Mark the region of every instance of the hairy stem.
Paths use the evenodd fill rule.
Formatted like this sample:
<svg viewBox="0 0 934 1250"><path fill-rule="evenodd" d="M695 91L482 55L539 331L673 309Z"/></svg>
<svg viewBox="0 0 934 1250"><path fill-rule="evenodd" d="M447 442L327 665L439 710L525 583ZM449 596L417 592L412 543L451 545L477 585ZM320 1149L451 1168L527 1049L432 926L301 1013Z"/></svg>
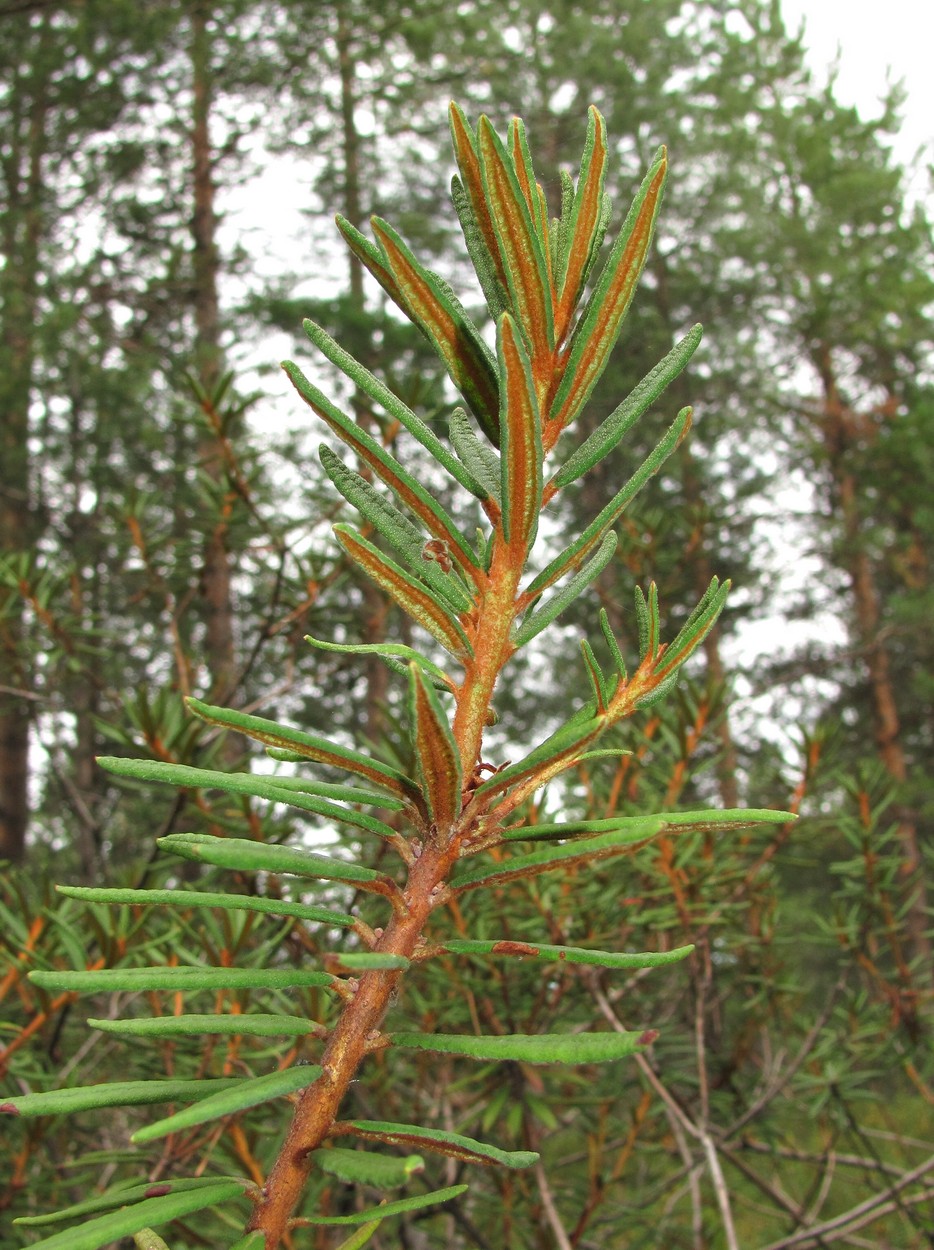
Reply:
<svg viewBox="0 0 934 1250"><path fill-rule="evenodd" d="M481 600L473 639L474 655L467 667L464 680L457 694L457 705L452 731L461 751L461 764L465 778L469 776L478 760L496 681L514 649L510 637L515 614L515 605L522 564L515 561L514 553L498 534L491 565L488 587Z"/></svg>
<svg viewBox="0 0 934 1250"><path fill-rule="evenodd" d="M267 1250L275 1250L280 1245L311 1169L311 1154L330 1133L341 1102L363 1059L379 1040L378 1030L403 971L378 969L362 974L358 989L342 1011L321 1060L322 1074L299 1098L290 1129L248 1226L250 1230L263 1230ZM456 842L443 847L427 847L412 867L404 893L406 912L393 916L375 949L380 952L411 957L435 902L434 889L443 882L457 857Z"/></svg>
<svg viewBox="0 0 934 1250"><path fill-rule="evenodd" d="M321 1060L322 1075L300 1095L288 1135L269 1176L248 1228L265 1233L266 1250L277 1250L311 1171L311 1154L330 1133L342 1100L363 1059L379 1042L378 1031L392 994L403 974L401 970L372 970L361 977L357 991L341 1013ZM479 754L495 681L511 653L510 633L514 616L516 592L523 565L505 543L497 542L487 594L482 600L475 626L475 654L459 691L453 731L461 753L465 776L469 776ZM411 956L423 931L442 885L458 856L462 830L455 825L449 836L427 846L411 868L404 892L405 911L394 915L375 948L378 952Z"/></svg>

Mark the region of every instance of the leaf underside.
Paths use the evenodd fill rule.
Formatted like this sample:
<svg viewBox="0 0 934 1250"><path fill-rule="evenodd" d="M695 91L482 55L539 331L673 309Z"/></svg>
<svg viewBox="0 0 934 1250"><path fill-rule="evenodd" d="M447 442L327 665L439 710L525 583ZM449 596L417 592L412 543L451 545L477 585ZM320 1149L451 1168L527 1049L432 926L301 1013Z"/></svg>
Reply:
<svg viewBox="0 0 934 1250"><path fill-rule="evenodd" d="M504 1061L510 1060L535 1064L544 1063L584 1064L619 1060L630 1056L654 1038L644 1033L580 1033L529 1035L483 1036L396 1032L391 1035L392 1046L423 1050L485 1060Z"/></svg>
<svg viewBox="0 0 934 1250"><path fill-rule="evenodd" d="M525 1168L537 1162L539 1154L529 1151L505 1151L499 1148L453 1132L416 1125L377 1121L354 1120L339 1126L341 1131L347 1131L364 1139L376 1140L405 1148L426 1149L465 1161L501 1165L512 1168Z"/></svg>

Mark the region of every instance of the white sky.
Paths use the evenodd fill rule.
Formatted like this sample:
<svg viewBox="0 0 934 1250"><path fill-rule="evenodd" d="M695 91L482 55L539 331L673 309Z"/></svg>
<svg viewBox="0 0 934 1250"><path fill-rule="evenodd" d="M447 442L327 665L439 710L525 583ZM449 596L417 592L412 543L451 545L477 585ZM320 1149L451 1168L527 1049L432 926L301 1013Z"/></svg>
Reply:
<svg viewBox="0 0 934 1250"><path fill-rule="evenodd" d="M864 117L879 115L879 100L889 82L902 82L908 92L902 131L893 144L895 155L905 166L918 168L918 174L909 180L913 190L923 195L925 188L918 151L924 145L927 164L934 155L934 7L929 0L884 0L882 4L861 0L780 0L788 32L796 33L802 20L806 24L804 41L810 65L822 82L830 65L840 56L836 95L842 103L856 105Z"/></svg>

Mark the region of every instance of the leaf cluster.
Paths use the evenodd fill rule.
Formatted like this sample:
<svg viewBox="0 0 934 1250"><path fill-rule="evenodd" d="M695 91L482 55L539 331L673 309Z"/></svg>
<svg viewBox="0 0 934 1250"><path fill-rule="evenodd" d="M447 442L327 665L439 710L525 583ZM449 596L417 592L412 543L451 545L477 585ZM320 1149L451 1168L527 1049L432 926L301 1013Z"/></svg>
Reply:
<svg viewBox="0 0 934 1250"><path fill-rule="evenodd" d="M606 672L587 638L580 645L591 694L551 734L516 761L493 765L482 758L494 691L512 657L583 596L614 555L618 518L689 432L691 409L682 409L664 437L574 540L534 572L529 568L543 510L612 451L684 367L700 340L699 327L683 338L574 452L560 438L574 425L607 365L649 254L668 169L664 148L657 154L601 267L599 261L611 214L604 188L608 142L600 113L591 108L577 185L566 178L560 216L550 221L520 120L502 140L486 117L474 129L455 105L449 114L458 172L451 191L467 248L497 332L493 352L446 282L420 263L394 228L374 217L373 241L341 219L346 243L436 351L463 403L450 422L450 445L319 325L305 323L312 345L418 443L442 472L478 502L485 524L473 537L385 443L342 410L293 363L284 367L299 394L347 451L319 450L324 471L361 520L333 528L345 555L431 640L429 646L316 644L379 656L405 679L409 766L264 717L188 698L188 711L208 727L235 732L265 747L271 760L297 766L296 773L242 773L153 759L103 758L100 767L131 782L158 782L296 810L375 847L376 864L222 831L169 832L157 840L161 853L232 876L242 887L217 891L62 887L82 903L279 915L296 925L318 923L342 931L357 944L318 959L319 967L233 967L222 963L37 970L31 981L45 993L175 995L175 1010L143 1017L126 1011L88 1021L93 1030L173 1045L185 1038L228 1039L236 1049L288 1037L315 1061L227 1079L200 1089L165 1079L19 1094L1 1110L25 1118L89 1106L187 1101L190 1105L134 1132L134 1143L180 1134L284 1096L295 1101L293 1133L326 1174L375 1186L404 1182L422 1163L330 1144L341 1135L515 1169L536 1163L535 1151L506 1152L458 1133L404 1123L336 1118L341 1099L366 1056L412 1050L498 1063L592 1065L642 1054L657 1036L652 1028L491 1034L382 1028L383 1016L400 980L441 959L537 960L615 970L649 969L690 956L691 946L616 953L549 942L514 942L507 936L428 941L431 912L480 892L555 872L571 883L578 870L680 835L787 821L775 811L694 811L549 822L535 820L529 801L550 781L603 755L600 740L637 711L661 699L716 622L729 588L715 577L673 641L664 643L656 587L635 595L639 651L631 675L605 610L599 616L600 645L611 660ZM294 1213L308 1172L288 1139L260 1189L252 1177L140 1194L101 1199L121 1208L38 1243L44 1247L93 1247L244 1195L254 1203L247 1232L263 1232L267 1250L303 1223L368 1225L400 1212L456 1201L467 1187L457 1184L346 1215ZM283 992L326 990L319 1019L281 1009ZM280 897L282 880L345 905L321 906ZM243 989L272 997L272 1010L232 1002L225 996ZM215 993L214 1012L188 1010L189 994ZM358 896L379 913L378 927L352 913ZM276 883L276 889L242 889L243 881ZM344 775L340 782L318 779L320 768Z"/></svg>

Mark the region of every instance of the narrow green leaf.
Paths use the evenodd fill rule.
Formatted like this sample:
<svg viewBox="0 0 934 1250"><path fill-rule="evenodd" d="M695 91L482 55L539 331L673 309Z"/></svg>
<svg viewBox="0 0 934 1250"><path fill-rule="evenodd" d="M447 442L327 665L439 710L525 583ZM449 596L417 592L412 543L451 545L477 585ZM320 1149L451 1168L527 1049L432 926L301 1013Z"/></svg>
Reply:
<svg viewBox="0 0 934 1250"><path fill-rule="evenodd" d="M429 491L422 487L382 445L340 410L293 365L286 361L283 368L302 397L324 421L424 524L429 533L449 546L452 560L456 561L469 578L476 572L473 554L454 522ZM414 535L415 548L419 550L424 541L418 531L409 522L408 527ZM343 482L331 474L329 468L329 473L342 493L346 493ZM346 470L350 477L346 484L351 485L358 475ZM333 465L341 464L338 458L328 449ZM401 515L393 509L386 515L396 517ZM360 507L355 498L348 495L355 507Z"/></svg>
<svg viewBox="0 0 934 1250"><path fill-rule="evenodd" d="M647 642L647 650L654 656L661 644L661 631L657 584L653 581L649 585L648 604L648 616L649 634Z"/></svg>
<svg viewBox="0 0 934 1250"><path fill-rule="evenodd" d="M633 816L616 816L602 819L569 821L520 826L506 831L503 835L503 841L536 841L574 838L589 834L621 832L634 838L650 838L661 832L673 835L689 831L715 832L759 824L781 824L796 818L791 814L770 809L733 809L727 810L706 809L692 811Z"/></svg>
<svg viewBox="0 0 934 1250"><path fill-rule="evenodd" d="M476 137L463 112L457 105L452 103L449 114L453 147L465 192L472 211L476 227L483 241L486 254L492 263L496 276L499 292L508 296L509 284L485 191ZM494 316L494 321L498 321L499 317L510 305L505 303Z"/></svg>
<svg viewBox="0 0 934 1250"><path fill-rule="evenodd" d="M376 654L387 660L396 659L400 661L398 670L407 673L409 664L414 663L420 667L437 688L450 691L454 686L453 680L434 662L408 646L394 643L358 644L335 643L317 639L309 635L305 635L305 641L320 650L352 654ZM381 796L373 796L373 801L378 805L387 806L396 802L393 800L386 800ZM368 792L367 797L358 801L371 801ZM281 779L277 779L277 784L281 784Z"/></svg>
<svg viewBox="0 0 934 1250"><path fill-rule="evenodd" d="M712 604L724 592L718 577L713 576L707 588L693 610L671 646L677 646L682 637L688 635L699 620L706 612Z"/></svg>
<svg viewBox="0 0 934 1250"><path fill-rule="evenodd" d="M715 577L690 617L673 641L666 646L661 664L658 671L663 674L669 667L675 672L701 643L715 624L724 606L732 584L727 580L721 587L719 580Z"/></svg>
<svg viewBox="0 0 934 1250"><path fill-rule="evenodd" d="M563 429L578 415L606 366L610 353L615 345L648 254L667 172L667 158L663 148L642 184L588 305L573 333L563 379L552 406L550 419Z"/></svg>
<svg viewBox="0 0 934 1250"><path fill-rule="evenodd" d="M528 206L534 230L539 242L544 263L549 303L554 315L555 301L554 272L547 201L541 184L536 181L524 123L516 117L510 125L510 144L513 156L513 162L524 197Z"/></svg>
<svg viewBox="0 0 934 1250"><path fill-rule="evenodd" d="M529 959L545 962L563 962L616 969L635 969L668 965L682 960L694 949L693 944L665 951L638 953L609 952L582 948L504 940L493 941L456 939L445 941L439 952L444 953Z"/></svg>
<svg viewBox="0 0 934 1250"><path fill-rule="evenodd" d="M623 748L613 747L589 750L579 755L576 762L581 763L592 760L608 758L613 758L617 759L633 755L633 751Z"/></svg>
<svg viewBox="0 0 934 1250"><path fill-rule="evenodd" d="M653 706L668 695L678 682L679 672L676 667L668 676L654 685L644 694L637 699L634 706L641 708Z"/></svg>
<svg viewBox="0 0 934 1250"><path fill-rule="evenodd" d="M597 236L603 203L607 146L604 120L596 108L592 105L589 110L587 134L581 161L577 187L572 204L562 211L563 229L555 277L559 295L556 332L559 341L563 340L583 291Z"/></svg>
<svg viewBox="0 0 934 1250"><path fill-rule="evenodd" d="M560 489L580 477L608 454L617 445L649 407L684 369L700 342L703 328L698 324L647 374L609 416L576 450L554 476L551 484Z"/></svg>
<svg viewBox="0 0 934 1250"><path fill-rule="evenodd" d="M625 681L627 677L627 671L626 664L617 640L610 625L608 615L605 608L601 608L599 617L601 629L608 647L615 670L619 678Z"/></svg>
<svg viewBox="0 0 934 1250"><path fill-rule="evenodd" d="M317 1216L303 1217L296 1223L314 1225L354 1225L366 1223L376 1216L381 1219L408 1211L418 1210L449 1201L465 1192L469 1187L465 1184L461 1184L428 1193L383 1204L378 1207L344 1216Z"/></svg>
<svg viewBox="0 0 934 1250"><path fill-rule="evenodd" d="M612 202L609 194L604 194L600 218L591 253L584 276L585 285L589 280L593 269L600 255L601 250L612 216Z"/></svg>
<svg viewBox="0 0 934 1250"><path fill-rule="evenodd" d="M382 1223L382 1219L376 1219L366 1223L337 1246L334 1250L361 1250L370 1240ZM261 1245L257 1250L264 1250Z"/></svg>
<svg viewBox="0 0 934 1250"><path fill-rule="evenodd" d="M609 697L607 681L589 643L586 638L581 640L581 648L584 661L593 692L598 714L605 714Z"/></svg>
<svg viewBox="0 0 934 1250"><path fill-rule="evenodd" d="M494 500L498 505L501 500L501 483L500 462L495 451L479 440L474 433L471 423L464 409L456 406L449 420L449 434L456 453L471 474L483 486L484 498Z"/></svg>
<svg viewBox="0 0 934 1250"><path fill-rule="evenodd" d="M60 886L56 886L57 891L66 896L93 903L129 905L164 905L181 908L196 907L215 907L227 910L243 910L282 916L290 916L307 921L323 923L335 927L352 927L355 922L353 918L324 908L266 897L179 890L157 890Z"/></svg>
<svg viewBox="0 0 934 1250"><path fill-rule="evenodd" d="M533 213L540 239L543 240L543 255L546 263L552 306L554 308L555 296L553 273L553 266L551 262L552 250L550 240L550 231L547 200L543 189L540 183L535 182L535 197L537 216Z"/></svg>
<svg viewBox="0 0 934 1250"><path fill-rule="evenodd" d="M134 1133L130 1140L135 1144L156 1140L173 1133L234 1114L301 1090L312 1084L321 1074L322 1068L311 1064L301 1064L257 1078L240 1079L233 1087L204 1098L170 1116L145 1126Z"/></svg>
<svg viewBox="0 0 934 1250"><path fill-rule="evenodd" d="M489 796L509 788L518 782L542 771L574 759L585 746L602 732L604 725L603 719L595 714L593 705L581 709L562 726L521 760L502 769L477 788L477 795Z"/></svg>
<svg viewBox="0 0 934 1250"><path fill-rule="evenodd" d="M102 1032L156 1038L211 1034L262 1037L276 1037L283 1036L300 1037L320 1033L323 1027L316 1022L300 1017L271 1014L192 1014L135 1019L87 1019L87 1025Z"/></svg>
<svg viewBox="0 0 934 1250"><path fill-rule="evenodd" d="M472 599L463 585L448 572L426 558L426 541L423 534L386 498L359 474L349 468L325 445L318 451L323 467L337 488L352 504L396 549L414 572L431 586L437 597L454 613L466 612L472 605ZM458 553L442 539L436 539L452 564ZM475 576L478 571L471 555L470 572Z"/></svg>
<svg viewBox="0 0 934 1250"><path fill-rule="evenodd" d="M495 233L496 242L511 299L513 313L535 359L547 359L554 347L554 329L552 299L547 263L535 226L510 157L488 119L482 116L478 124L477 143L486 201Z"/></svg>
<svg viewBox="0 0 934 1250"><path fill-rule="evenodd" d="M560 1034L488 1036L410 1033L393 1033L390 1038L394 1046L455 1055L484 1060L541 1063L585 1064L614 1061L630 1056L655 1039L655 1034L643 1032L565 1033Z"/></svg>
<svg viewBox="0 0 934 1250"><path fill-rule="evenodd" d="M469 196L460 179L455 174L451 186L451 198L461 226L468 254L473 265L490 314L495 324L509 307L508 291L500 282L495 261L486 244Z"/></svg>
<svg viewBox="0 0 934 1250"><path fill-rule="evenodd" d="M648 599L638 585L634 588L635 610L638 627L640 660L649 657L654 659L659 645L660 629L657 585L653 581L650 585Z"/></svg>
<svg viewBox="0 0 934 1250"><path fill-rule="evenodd" d="M418 788L415 782L400 772L361 753L338 745L324 738L287 727L273 721L221 707L209 705L193 698L186 698L186 705L200 719L241 733L268 746L291 749L306 759L340 768L364 777L373 784L383 787L410 801L418 796Z"/></svg>
<svg viewBox="0 0 934 1250"><path fill-rule="evenodd" d="M303 755L296 751L275 746L267 746L265 752L268 757L278 762L299 763L305 763L308 757Z"/></svg>
<svg viewBox="0 0 934 1250"><path fill-rule="evenodd" d="M347 525L335 525L334 532L343 547L357 564L414 620L441 643L454 657L462 660L471 653L470 645L458 621L446 605L376 547Z"/></svg>
<svg viewBox="0 0 934 1250"><path fill-rule="evenodd" d="M85 1086L57 1089L22 1095L9 1099L0 1104L0 1112L30 1117L39 1116L68 1115L83 1111L111 1107L146 1105L178 1101L185 1102L234 1085L238 1078L203 1078L199 1080L158 1079L123 1082L111 1082Z"/></svg>
<svg viewBox="0 0 934 1250"><path fill-rule="evenodd" d="M494 361L479 332L446 284L419 263L400 237L386 222L374 217L371 224L403 300L402 309L425 334L444 364L451 379L492 442L497 436L498 388Z"/></svg>
<svg viewBox="0 0 934 1250"><path fill-rule="evenodd" d="M412 1176L424 1170L424 1160L418 1155L409 1155L405 1157L382 1155L369 1151L356 1150L332 1146L314 1151L312 1158L320 1170L346 1183L355 1184L367 1184L377 1188L397 1188L408 1183Z"/></svg>
<svg viewBox="0 0 934 1250"><path fill-rule="evenodd" d="M538 203L536 193L536 180L524 124L520 118L514 116L510 121L507 134L507 141L504 148L509 154L523 198L527 206L540 242L544 248L545 237L538 228Z"/></svg>
<svg viewBox="0 0 934 1250"><path fill-rule="evenodd" d="M148 1199L90 1221L76 1228L66 1230L34 1244L30 1250L97 1250L124 1237L131 1236L143 1228L157 1226L208 1207L228 1202L244 1194L241 1183L219 1182L215 1184Z"/></svg>
<svg viewBox="0 0 934 1250"><path fill-rule="evenodd" d="M137 1250L170 1250L166 1242L157 1234L152 1229L146 1228L134 1234L133 1240Z"/></svg>
<svg viewBox="0 0 934 1250"><path fill-rule="evenodd" d="M117 757L98 757L97 762L101 768L115 775L147 781L155 781L184 787L219 790L231 793L244 794L283 804L390 839L395 836L395 831L381 821L351 808L341 806L298 790L285 779L286 784L281 784L279 778L269 778L250 773L229 773L152 760ZM382 801L378 794L369 800ZM355 796L355 801L366 801Z"/></svg>
<svg viewBox="0 0 934 1250"><path fill-rule="evenodd" d="M570 569L577 567L587 554L603 537L633 499L680 444L690 429L692 409L686 408L681 411L653 451L618 493L603 509L579 537L554 559L529 585L527 593L535 593L548 587Z"/></svg>
<svg viewBox="0 0 934 1250"><path fill-rule="evenodd" d="M284 790L368 806L374 806L393 811L403 810L406 806L401 800L354 785L327 783L301 776L283 775L274 775L266 779L278 790Z"/></svg>
<svg viewBox="0 0 934 1250"><path fill-rule="evenodd" d="M489 1165L497 1164L514 1169L522 1169L533 1165L540 1157L536 1151L506 1151L499 1148L456 1133L416 1125L364 1120L353 1120L338 1126L365 1140L377 1140L403 1148L425 1149L467 1162Z"/></svg>
<svg viewBox="0 0 934 1250"><path fill-rule="evenodd" d="M338 227L349 247L381 285L396 305L408 315L404 297L395 278L392 273L381 250L341 215L337 214L335 219Z"/></svg>
<svg viewBox="0 0 934 1250"><path fill-rule="evenodd" d="M305 319L302 326L312 343L366 395L382 407L425 447L453 478L478 498L483 498L482 488L466 467L457 460L429 427L397 396L358 361L342 348L325 330L310 319Z"/></svg>
<svg viewBox="0 0 934 1250"><path fill-rule="evenodd" d="M422 784L424 798L432 821L441 836L446 836L460 812L463 783L460 753L449 723L436 692L424 679L418 667L413 664L409 669L412 734L417 774Z"/></svg>
<svg viewBox="0 0 934 1250"><path fill-rule="evenodd" d="M561 211L559 217L552 221L550 242L552 271L557 276L561 263L561 258L567 249L569 217L575 194L574 182L567 170L561 169L559 173L561 192ZM559 329L558 311L556 307L556 342L560 347L562 339Z"/></svg>
<svg viewBox="0 0 934 1250"><path fill-rule="evenodd" d="M230 1250L264 1250L265 1244L265 1234L260 1230L255 1230L246 1234L235 1242L230 1248Z"/></svg>
<svg viewBox="0 0 934 1250"><path fill-rule="evenodd" d="M409 967L411 961L405 956L383 952L341 952L338 956L341 964L352 972L376 969L403 970Z"/></svg>
<svg viewBox="0 0 934 1250"><path fill-rule="evenodd" d="M103 993L121 991L215 991L223 989L284 989L302 986L334 987L335 977L324 972L296 968L248 968L173 966L160 965L151 967L115 968L87 971L37 971L29 973L29 979L41 988L54 991L69 991L81 993Z"/></svg>
<svg viewBox="0 0 934 1250"><path fill-rule="evenodd" d="M114 1210L145 1199L186 1192L213 1187L222 1182L239 1183L245 1187L248 1183L233 1177L202 1177L198 1178L172 1178L157 1182L148 1182L114 1188L67 1207L40 1215L19 1217L13 1221L18 1225L36 1227L73 1220L97 1212Z"/></svg>
<svg viewBox="0 0 934 1250"><path fill-rule="evenodd" d="M499 367L502 380L500 422L502 449L500 458L502 481L501 491L503 533L508 542L524 557L532 543L536 531L541 504L543 483L543 456L540 414L529 360L512 317L506 312L499 322L497 337Z"/></svg>
<svg viewBox="0 0 934 1250"><path fill-rule="evenodd" d="M603 538L596 552L586 564L570 579L566 585L537 610L528 615L517 631L514 641L518 650L543 630L582 594L599 575L613 557L618 541L615 531L610 530Z"/></svg>
<svg viewBox="0 0 934 1250"><path fill-rule="evenodd" d="M537 875L541 872L583 864L588 864L609 858L631 853L652 839L666 825L663 817L646 818L645 825L635 828L621 828L595 837L579 838L567 843L521 855L490 865L475 867L456 876L451 883L452 888L459 893L498 883Z"/></svg>
<svg viewBox="0 0 934 1250"><path fill-rule="evenodd" d="M485 534L478 528L477 532L478 550L478 554L480 554L482 566L486 572L489 572L491 565L494 546L495 533L491 530Z"/></svg>
<svg viewBox="0 0 934 1250"><path fill-rule="evenodd" d="M157 844L167 853L234 871L283 873L308 878L348 882L362 889L385 893L387 887L396 888L391 879L371 868L317 854L303 849L251 840L219 837L210 834L178 833L157 839Z"/></svg>

